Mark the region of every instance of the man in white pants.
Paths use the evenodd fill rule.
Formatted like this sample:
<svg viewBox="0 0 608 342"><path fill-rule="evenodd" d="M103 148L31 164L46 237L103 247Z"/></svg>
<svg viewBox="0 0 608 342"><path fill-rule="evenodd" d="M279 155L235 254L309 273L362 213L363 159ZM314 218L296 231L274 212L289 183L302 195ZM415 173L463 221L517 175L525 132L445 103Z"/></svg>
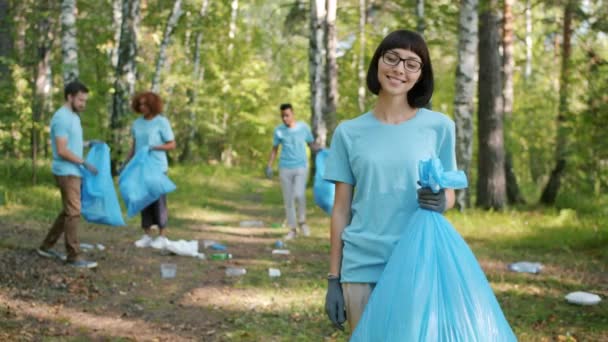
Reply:
<svg viewBox="0 0 608 342"><path fill-rule="evenodd" d="M291 104L287 103L280 106L281 118L283 123L275 128L272 149L266 169L267 178L272 178L272 165L277 155L279 146L282 146L279 162L279 172L289 232L285 237L286 241L296 237L298 225L302 235L310 236L310 229L306 223L306 197L305 192L308 175L308 166L306 150L307 143L313 151L316 149L310 127L304 122L296 121ZM296 203L297 205L297 221L296 218Z"/></svg>

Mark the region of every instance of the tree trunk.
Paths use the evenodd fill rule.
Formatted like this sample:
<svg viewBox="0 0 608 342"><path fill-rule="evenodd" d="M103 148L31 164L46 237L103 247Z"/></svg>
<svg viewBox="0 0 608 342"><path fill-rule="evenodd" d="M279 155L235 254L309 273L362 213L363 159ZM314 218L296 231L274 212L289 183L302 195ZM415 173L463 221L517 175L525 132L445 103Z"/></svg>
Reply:
<svg viewBox="0 0 608 342"><path fill-rule="evenodd" d="M112 49L110 54L111 64L114 70L116 70L118 62L118 48L120 41L121 32L122 24L122 12L123 0L113 0L112 5L113 19L112 23L112 27L114 31L114 45Z"/></svg>
<svg viewBox="0 0 608 342"><path fill-rule="evenodd" d="M325 0L310 0L310 30L309 53L309 68L311 96L311 121L312 131L315 142L322 146L326 146L327 128L323 115L323 107L325 103L326 90L324 76L324 35L325 37L324 23L326 14Z"/></svg>
<svg viewBox="0 0 608 342"><path fill-rule="evenodd" d="M525 24L526 28L525 33L526 58L525 66L525 70L524 74L525 80L529 80L532 74L533 43L532 38L532 15L531 0L526 0L525 15Z"/></svg>
<svg viewBox="0 0 608 342"><path fill-rule="evenodd" d="M514 69L513 46L514 28L512 7L514 0L504 0L503 15L503 39L502 43L503 49L503 109L504 115L507 121L512 117L514 98L514 90L513 75ZM526 203L520 192L517 180L513 167L511 155L507 148L505 148L506 153L505 162L505 171L507 195L508 204Z"/></svg>
<svg viewBox="0 0 608 342"><path fill-rule="evenodd" d="M568 97L569 91L569 66L571 51L572 19L574 12L576 6L574 0L568 0L565 5L564 12L564 18L562 46L562 58L560 82L559 93L559 103L558 114L556 122L557 128L557 135L555 149L556 164L544 189L541 196L540 203L547 205L553 205L558 195L562 177L567 165L566 155L567 151L567 121L566 117L569 109Z"/></svg>
<svg viewBox="0 0 608 342"><path fill-rule="evenodd" d="M76 19L77 13L76 0L62 0L61 11L62 40L61 42L63 62L63 80L65 85L79 78L78 57L77 32L76 25Z"/></svg>
<svg viewBox="0 0 608 342"><path fill-rule="evenodd" d="M504 159L503 115L501 69L501 62L499 53L500 41L498 28L497 0L486 0L480 17L479 40L479 72L478 95L479 100L478 119L478 138L479 148L478 161L477 206L484 208L502 209L505 205L506 199L506 189Z"/></svg>
<svg viewBox="0 0 608 342"><path fill-rule="evenodd" d="M159 53L157 59L156 66L151 88L153 92L159 93L160 88L160 82L161 72L165 63L166 57L166 50L170 43L171 34L177 25L180 18L183 13L181 8L182 0L175 0L174 4L166 24L164 32L163 39L160 46Z"/></svg>
<svg viewBox="0 0 608 342"><path fill-rule="evenodd" d="M134 93L137 76L136 62L137 50L137 31L140 19L140 0L122 0L122 14L121 31L118 49L118 56L115 74L114 91L112 99L112 113L110 122L111 128L114 155L112 157L112 164L115 169L118 161L124 159L124 153L128 148L128 141L124 138L128 135L126 131L126 116L129 111L130 98Z"/></svg>
<svg viewBox="0 0 608 342"><path fill-rule="evenodd" d="M425 8L425 4L424 0L416 0L416 9L417 27L416 29L419 34L423 36L425 31L426 26L424 10Z"/></svg>
<svg viewBox="0 0 608 342"><path fill-rule="evenodd" d="M338 102L339 93L338 92L338 67L336 53L337 43L336 22L337 0L326 0L326 6L327 10L326 17L326 72L326 89L327 93L326 98L326 104L324 110L324 119L327 131L333 131L336 120L336 113ZM327 139L327 135L319 140L322 142L321 147L326 147Z"/></svg>
<svg viewBox="0 0 608 342"><path fill-rule="evenodd" d="M0 0L0 82L5 83L3 82L10 79L10 70L6 60L12 58L13 40L11 29L13 25L9 11L9 7L8 0Z"/></svg>
<svg viewBox="0 0 608 342"><path fill-rule="evenodd" d="M204 78L204 68L202 68L200 64L201 58L201 49L203 38L203 33L202 29L198 29L195 40L195 48L193 58L193 76L195 85L194 89L189 89L188 94L188 101L190 109L189 115L190 125L190 130L183 143L184 147L178 161L183 162L189 159L191 154L191 146L198 130L197 128L196 111L192 109L196 101L197 90L194 90L201 85ZM203 0L199 16L201 22L205 20L209 2L209 0Z"/></svg>
<svg viewBox="0 0 608 342"><path fill-rule="evenodd" d="M52 4L48 1L42 1L38 3L38 9L40 14L37 25L37 30L38 40L36 49L37 53L34 100L32 106L31 147L32 169L32 180L33 184L37 184L37 168L36 168L38 153L40 149L40 141L41 129L43 125L41 122L48 104L50 98L52 85L51 64L51 52L54 36L53 22L51 20L52 16L47 15L51 12Z"/></svg>
<svg viewBox="0 0 608 342"><path fill-rule="evenodd" d="M366 52L366 38L365 29L367 20L366 16L367 12L366 0L359 0L359 46L358 69L359 86L358 91L358 103L360 112L365 111L366 79L365 60Z"/></svg>
<svg viewBox="0 0 608 342"><path fill-rule="evenodd" d="M222 145L222 151L220 157L221 160L224 165L230 167L233 165L233 148L231 143L231 139L228 133L229 133L230 108L230 103L224 101L224 111L221 126L224 133ZM228 38L229 40L227 53L228 63L230 66L233 59L234 40L236 36L238 10L239 6L238 0L232 0L231 9L231 16L229 28L229 34Z"/></svg>
<svg viewBox="0 0 608 342"><path fill-rule="evenodd" d="M478 32L478 16L477 12L478 0L461 0L459 22L458 62L456 71L455 84L454 116L456 127L457 143L456 147L458 167L470 176L470 169L473 152L473 123L475 80L475 73L477 64ZM460 210L470 206L469 189L458 190L456 201L457 205Z"/></svg>

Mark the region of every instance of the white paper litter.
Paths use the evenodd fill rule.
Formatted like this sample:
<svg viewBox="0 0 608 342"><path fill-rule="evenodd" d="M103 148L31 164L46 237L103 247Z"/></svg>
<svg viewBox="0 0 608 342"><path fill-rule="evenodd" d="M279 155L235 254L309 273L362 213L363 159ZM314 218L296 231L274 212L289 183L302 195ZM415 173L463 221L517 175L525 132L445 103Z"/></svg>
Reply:
<svg viewBox="0 0 608 342"><path fill-rule="evenodd" d="M569 303L581 305L595 305L600 303L601 299L598 295L591 293L580 291L575 291L577 292L572 292L566 295L565 298Z"/></svg>

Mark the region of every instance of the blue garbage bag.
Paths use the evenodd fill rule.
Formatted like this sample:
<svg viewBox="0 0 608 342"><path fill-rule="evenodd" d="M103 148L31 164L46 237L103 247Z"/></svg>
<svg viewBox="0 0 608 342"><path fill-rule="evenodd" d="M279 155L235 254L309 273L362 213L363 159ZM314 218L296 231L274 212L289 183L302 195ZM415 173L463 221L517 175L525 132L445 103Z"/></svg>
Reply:
<svg viewBox="0 0 608 342"><path fill-rule="evenodd" d="M372 341L427 341L450 342L462 341L473 342L513 341L517 340L504 316L492 290L474 255L464 240L441 214L419 208L410 219L402 236L395 248L372 294L362 317L353 333L351 342ZM463 188L467 186L466 176L461 171L443 172L440 160L420 161L419 169L420 183L436 192L443 188Z"/></svg>
<svg viewBox="0 0 608 342"><path fill-rule="evenodd" d="M86 161L96 167L98 171L97 175L94 175L85 168L82 168L83 179L81 195L81 215L89 222L103 224L114 226L123 226L125 225L117 195L115 190L110 167L110 149L107 144L93 144L86 157Z"/></svg>
<svg viewBox="0 0 608 342"><path fill-rule="evenodd" d="M127 216L132 217L154 202L159 199L161 195L174 191L177 187L162 170L160 164L151 157L149 148L145 147L138 150L121 173L119 179L119 189L127 208Z"/></svg>
<svg viewBox="0 0 608 342"><path fill-rule="evenodd" d="M323 176L325 172L325 164L329 153L326 149L318 150L315 160L315 166L316 170L315 172L313 190L314 200L316 204L328 214L331 214L334 202L335 188L335 184L324 179Z"/></svg>

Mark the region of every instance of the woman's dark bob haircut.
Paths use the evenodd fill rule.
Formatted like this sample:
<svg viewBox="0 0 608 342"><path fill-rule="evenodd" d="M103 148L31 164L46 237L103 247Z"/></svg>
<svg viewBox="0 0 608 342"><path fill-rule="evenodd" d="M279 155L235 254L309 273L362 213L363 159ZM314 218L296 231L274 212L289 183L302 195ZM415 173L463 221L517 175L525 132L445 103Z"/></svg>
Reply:
<svg viewBox="0 0 608 342"><path fill-rule="evenodd" d="M386 52L390 50L399 48L412 51L420 57L423 65L421 71L420 79L407 94L408 104L414 108L420 108L426 106L429 102L432 96L434 89L434 82L431 62L427 46L422 36L415 32L407 30L398 30L391 33L385 37L376 50L370 63L367 74L367 88L374 94L378 95L381 88L378 78L378 64L382 55Z"/></svg>

